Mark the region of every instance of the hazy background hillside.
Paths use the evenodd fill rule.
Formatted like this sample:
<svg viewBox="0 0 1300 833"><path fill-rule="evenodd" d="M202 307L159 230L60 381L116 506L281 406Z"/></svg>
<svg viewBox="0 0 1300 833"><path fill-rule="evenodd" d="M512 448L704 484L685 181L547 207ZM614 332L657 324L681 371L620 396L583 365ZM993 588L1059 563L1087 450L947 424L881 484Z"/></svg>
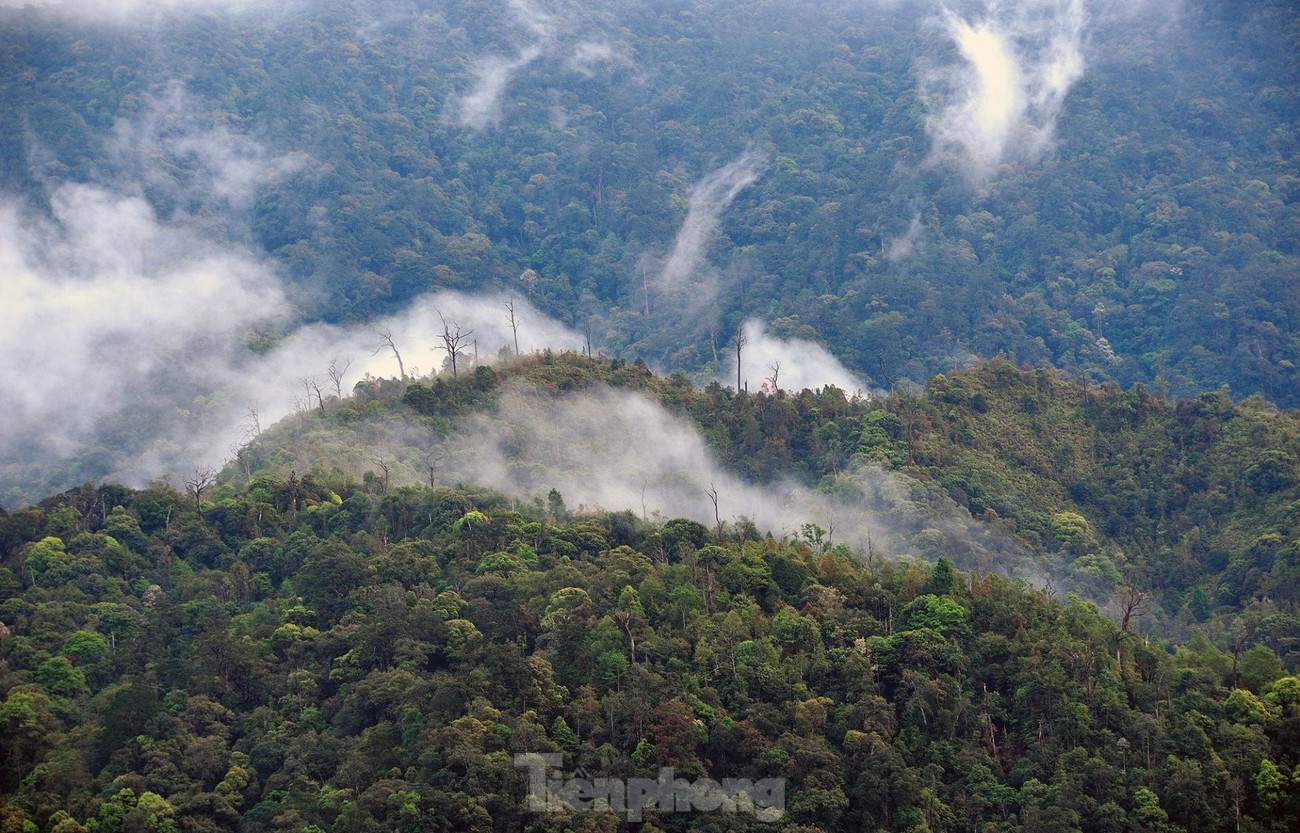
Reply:
<svg viewBox="0 0 1300 833"><path fill-rule="evenodd" d="M253 400L267 421L291 410L303 380L351 357L350 386L363 371L396 376L396 365L366 364L382 326L394 326L426 292L469 292L457 319L479 332L484 355L509 343L499 304L511 296L530 306L523 334L566 333L559 344L736 383L731 344L747 319L785 351L789 382L815 342L829 348L861 389L885 388L999 353L1094 380L1165 382L1176 395L1220 387L1296 407L1300 282L1297 150L1300 32L1293 3L1035 1L1017 4L894 2L719 3L339 2L253 3L89 4L0 9L0 260L5 266L3 486L10 499L107 475L134 481L228 454ZM441 363L427 315L404 345L409 363L427 370ZM741 380L757 387L769 371L757 361Z"/></svg>

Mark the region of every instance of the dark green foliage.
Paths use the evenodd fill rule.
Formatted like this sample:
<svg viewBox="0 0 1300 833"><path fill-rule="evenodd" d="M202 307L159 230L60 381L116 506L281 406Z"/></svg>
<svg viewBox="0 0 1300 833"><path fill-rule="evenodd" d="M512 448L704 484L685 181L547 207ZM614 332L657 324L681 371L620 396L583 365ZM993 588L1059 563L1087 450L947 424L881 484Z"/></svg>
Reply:
<svg viewBox="0 0 1300 833"><path fill-rule="evenodd" d="M161 140L222 130L255 136L273 158L305 153L312 163L267 176L240 218L256 245L273 255L308 317L357 322L398 308L426 290L506 287L596 337L597 346L628 361L642 354L669 367L718 366L717 350L748 316L761 316L775 335L821 338L853 368L880 383L945 371L967 357L1003 354L1126 385L1163 379L1182 396L1220 385L1295 406L1299 183L1296 170L1296 8L1283 0L1229 5L1192 0L1170 15L1160 3L1090 14L1086 77L1069 92L1047 156L1007 167L990 186L975 188L955 166L929 165L927 68L951 52L924 4L810 0L810 13L731 0L683 9L631 3L564 6L565 36L508 80L498 123L476 130L456 123L457 101L472 90L479 60L511 57L528 39L512 5L462 2L399 9L384 0L330 1L251 18L243 13L164 14L123 27L71 24L59 15L5 8L0 19L0 94L8 115L0 129L0 186L40 205L57 183L94 181L116 165L137 178L136 154L152 154L140 187L161 216L191 215L219 229L228 209L196 154ZM707 254L713 267L733 270L710 321L683 321L679 308L644 298L644 259L662 256L683 219L689 187L751 146L768 155L762 174L727 210ZM617 57L577 73L566 59L581 40L612 45ZM165 131L137 152L113 136L118 124ZM896 256L914 216L923 231L909 256ZM176 109L166 84L184 78L185 104Z"/></svg>
<svg viewBox="0 0 1300 833"><path fill-rule="evenodd" d="M132 541L143 554L92 585L59 558L100 558L94 547L75 557L48 528L36 528L3 564L23 577L0 603L1 798L6 819L62 832L77 822L103 829L201 830L278 828L525 830L548 821L524 811L524 773L512 765L513 753L562 751L566 770L612 777L651 775L669 765L682 777L784 777L788 811L779 828L915 830L921 824L995 830L1210 830L1235 824L1280 832L1295 823L1300 805L1294 779L1300 683L1264 643L1231 658L1201 638L1173 651L1135 641L1077 598L1066 603L999 577L963 574L942 556L934 568L884 562L873 569L817 542L814 529L795 539L761 539L728 526L718 532L684 519L645 525L618 513L555 518L554 506L511 506L497 495L463 490L406 489L402 500L445 509L411 532L376 534L389 512L357 484L342 482L320 503L299 481L297 508L261 502L287 484L263 476L255 488L222 499L235 514L262 506L261 537L234 530L215 564L202 547L168 551L166 526ZM118 509L87 522L80 538L124 530L160 493L117 490ZM655 823L668 832L754 820L696 813L661 815ZM212 525L182 501L170 524ZM597 814L551 822L621 826L621 818ZM39 547L49 562L40 576L21 569ZM566 547L536 546L539 524ZM329 531L331 518L351 512L355 520ZM55 568L69 570L66 582L46 583ZM271 568L257 592L250 571ZM1070 518L1055 525L1086 536Z"/></svg>

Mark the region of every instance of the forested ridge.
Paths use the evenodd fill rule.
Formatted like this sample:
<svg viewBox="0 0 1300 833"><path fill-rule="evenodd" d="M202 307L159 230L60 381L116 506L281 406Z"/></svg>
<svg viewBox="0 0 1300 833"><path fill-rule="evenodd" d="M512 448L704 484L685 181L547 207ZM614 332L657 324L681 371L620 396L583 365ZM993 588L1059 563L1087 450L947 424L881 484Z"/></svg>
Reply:
<svg viewBox="0 0 1300 833"><path fill-rule="evenodd" d="M441 376L401 386L395 380L359 384L353 397L289 419L250 444L228 470L235 482L259 475L286 477L293 471L333 472L333 477L407 483L472 477L477 461L441 458L467 449L448 440L460 432L483 434L485 424L515 424L522 401L511 394L521 388L540 396L532 421L560 418L553 406L589 390L632 390L695 424L719 463L754 483L780 485L787 477L832 495L844 486L838 476L868 466L896 475L906 496L888 509L895 519L875 530L876 542L896 554L932 560L942 553L978 573L1029 566L1030 572L1115 609L1127 592L1140 592L1145 625L1166 636L1185 639L1192 627L1205 627L1225 649L1263 642L1293 663L1299 655L1300 519L1300 414L1273 409L1257 398L1236 404L1222 390L1179 401L1143 387L1089 386L1049 370L1016 368L1002 359L932 379L924 390L854 398L837 389L739 393L714 383L698 389L681 375L659 378L641 364L548 353L475 370L455 380ZM511 456L526 457L527 436L504 431L497 439ZM710 519L704 482L697 487L700 520ZM975 534L990 529L1014 543L999 545ZM466 423L468 414L488 414L489 423ZM774 521L722 515L728 523ZM584 408L620 407L597 399ZM963 521L953 530L944 525L954 517Z"/></svg>
<svg viewBox="0 0 1300 833"><path fill-rule="evenodd" d="M141 489L92 484L0 517L0 718L7 741L0 776L5 830L410 830L615 829L623 817L594 811L564 815L529 814L513 753L561 751L566 767L609 777L653 776L665 765L686 777L786 778L787 815L777 826L745 815L649 813L642 829L1202 831L1293 829L1297 817L1300 689L1295 670L1295 415L1213 394L1175 403L1147 391L1092 387L1000 362L933 380L923 393L853 400L836 390L748 394L656 377L640 364L545 353L446 379L372 381L261 434L217 482ZM774 458L818 481L862 455L960 502L984 524L1001 525L1026 543L1026 557L1060 561L1093 581L1137 585L1160 609L1109 619L1082 598L952 563L979 550L929 528L895 549L855 553L811 524L795 534L763 534L763 518L702 522L569 506L558 491L523 500L467 486L402 482L405 461L391 444L359 479L328 456L397 411L442 431L525 382L556 398L599 387L635 388L702 426L715 453L759 479ZM320 469L270 473L314 447ZM1151 635L1153 619L1183 627L1176 643ZM1089 470L1092 493L1068 477ZM753 435L787 440L745 445Z"/></svg>
<svg viewBox="0 0 1300 833"><path fill-rule="evenodd" d="M147 4L68 1L0 11L0 682L0 833L677 830L1259 833L1300 829L1300 418L1300 64L1300 7L1285 0L1134 0L686 2L675 0L298 0ZM778 822L746 812L531 812L518 753L555 753L580 778L778 779L786 801Z"/></svg>

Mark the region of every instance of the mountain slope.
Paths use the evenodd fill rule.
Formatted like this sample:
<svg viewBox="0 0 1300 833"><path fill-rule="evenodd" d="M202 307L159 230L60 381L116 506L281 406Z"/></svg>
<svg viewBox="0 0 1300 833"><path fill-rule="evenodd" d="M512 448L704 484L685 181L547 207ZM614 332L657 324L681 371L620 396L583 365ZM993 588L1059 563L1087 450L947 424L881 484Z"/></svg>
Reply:
<svg viewBox="0 0 1300 833"><path fill-rule="evenodd" d="M141 190L162 215L270 252L306 318L353 322L398 309L429 288L509 287L592 336L610 353L692 371L716 363L716 352L749 316L768 320L777 336L818 335L859 374L920 381L969 357L1001 354L1127 385L1162 378L1181 396L1219 387L1294 406L1300 229L1296 161L1297 17L1293 3L1033 3L1019 9L960 3L948 19L921 3L812 3L604 5L314 3L301 7L136 15L112 26L42 10L6 11L0 19L6 121L4 187L38 205L59 183L92 182ZM961 41L978 33L1006 53L1006 91L986 86L991 76ZM750 181L710 202L700 188L740 159L750 159ZM1057 45L1078 52L1063 91L1050 88ZM986 93L1013 109L957 130ZM684 276L668 275L683 235L698 235Z"/></svg>

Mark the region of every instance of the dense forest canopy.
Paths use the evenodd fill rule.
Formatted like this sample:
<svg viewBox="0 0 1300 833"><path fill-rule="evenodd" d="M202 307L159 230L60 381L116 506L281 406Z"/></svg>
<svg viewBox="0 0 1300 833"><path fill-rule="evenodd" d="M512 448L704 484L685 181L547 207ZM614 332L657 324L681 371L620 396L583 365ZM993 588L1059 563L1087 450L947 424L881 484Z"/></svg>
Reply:
<svg viewBox="0 0 1300 833"><path fill-rule="evenodd" d="M1095 381L1158 383L1186 397L1219 387L1295 407L1300 219L1297 147L1300 29L1292 2L1039 0L1016 4L896 2L338 2L252 3L62 4L0 9L0 226L12 323L1 338L11 374L1 460L10 503L109 474L143 484L152 473L227 454L233 418L257 397L268 419L290 410L296 377L322 373L337 348L316 342L315 370L277 360L306 324L325 321L377 344L375 321L401 315L429 293L450 290L520 299L576 334L556 350L588 342L608 355L707 378L732 379L729 347L748 320L794 351L784 364L791 373L809 344L829 349L867 391L1000 354ZM33 443L50 464L38 473L27 465ZM278 389L254 389L251 379L277 376ZM417 345L427 370L429 333Z"/></svg>
<svg viewBox="0 0 1300 833"><path fill-rule="evenodd" d="M1093 606L992 575L965 574L941 556L932 567L883 559L870 565L818 536L763 536L743 524L710 526L683 517L647 522L630 512L573 512L559 495L529 503L468 487L399 487L373 474L364 480L257 476L243 489L86 486L0 520L0 827L5 831L479 831L628 830L623 814L601 811L530 813L516 753L558 753L561 770L611 778L653 777L666 766L682 777L777 779L784 785L784 815L775 822L746 813L648 811L639 830L922 831L1286 831L1300 819L1300 681L1265 644L1223 652L1198 635L1176 650L1099 615Z"/></svg>
<svg viewBox="0 0 1300 833"><path fill-rule="evenodd" d="M1285 0L1138 0L686 2L539 0L103 0L0 5L0 833L623 830L632 819L614 812L530 813L517 753L550 753L578 778L746 778L782 785L783 814L648 811L638 830L1171 833L1291 831L1300 814L1300 410L1300 297L1300 8Z"/></svg>

